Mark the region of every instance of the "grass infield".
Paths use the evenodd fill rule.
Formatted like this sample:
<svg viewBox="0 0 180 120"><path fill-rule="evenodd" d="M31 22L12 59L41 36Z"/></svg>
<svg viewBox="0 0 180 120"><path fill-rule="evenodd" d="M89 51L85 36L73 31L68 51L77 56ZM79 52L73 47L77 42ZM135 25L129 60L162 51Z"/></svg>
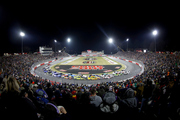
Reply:
<svg viewBox="0 0 180 120"><path fill-rule="evenodd" d="M117 71L121 71L121 70L125 69L125 65L118 62L107 57L106 58L110 59L110 60L115 62L118 64L112 64L110 63L102 57L92 57L97 59L95 60L86 60L84 59L88 57L79 57L79 58L73 61L71 61L72 59L67 60L59 63L52 66L51 69L54 71L59 72L61 71L56 70L55 67L55 66L60 65L76 65L87 66L102 65L113 65L114 66L119 65L123 66L119 69L117 69ZM96 63L82 63L85 61L93 61ZM113 71L111 72L109 72L109 74L113 73ZM60 72L62 73L66 73L67 72ZM72 62L67 62L70 61Z"/></svg>

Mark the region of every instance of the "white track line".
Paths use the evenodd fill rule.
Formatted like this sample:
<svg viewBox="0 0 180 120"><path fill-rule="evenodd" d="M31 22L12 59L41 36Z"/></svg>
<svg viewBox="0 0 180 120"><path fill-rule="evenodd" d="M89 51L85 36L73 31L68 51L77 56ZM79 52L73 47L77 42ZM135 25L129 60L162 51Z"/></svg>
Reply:
<svg viewBox="0 0 180 120"><path fill-rule="evenodd" d="M102 57L111 64L119 64L111 60L106 57Z"/></svg>

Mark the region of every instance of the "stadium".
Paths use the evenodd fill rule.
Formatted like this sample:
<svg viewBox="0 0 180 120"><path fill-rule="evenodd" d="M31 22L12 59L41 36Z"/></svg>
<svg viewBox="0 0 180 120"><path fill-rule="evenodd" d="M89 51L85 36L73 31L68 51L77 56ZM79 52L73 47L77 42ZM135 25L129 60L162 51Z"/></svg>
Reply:
<svg viewBox="0 0 180 120"><path fill-rule="evenodd" d="M139 3L135 0L135 4L129 1L125 4L112 2L79 2L75 1L75 3L62 1L57 3L53 2L24 2L18 3L17 1L13 4L0 4L0 29L1 33L0 38L1 42L0 51L0 120L10 120L14 119L21 120L86 120L84 119L96 120L180 120L180 97L178 97L180 92L180 53L179 44L176 44L179 37L179 32L173 28L178 26L179 22L176 18L179 13L175 3L170 1L157 2Z"/></svg>

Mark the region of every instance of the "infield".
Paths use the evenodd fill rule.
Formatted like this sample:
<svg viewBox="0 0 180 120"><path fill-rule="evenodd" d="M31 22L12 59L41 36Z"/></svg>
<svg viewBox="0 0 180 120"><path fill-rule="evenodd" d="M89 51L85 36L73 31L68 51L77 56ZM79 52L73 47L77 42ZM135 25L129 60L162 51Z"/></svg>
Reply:
<svg viewBox="0 0 180 120"><path fill-rule="evenodd" d="M107 57L91 57L96 59L91 59L91 60L87 62L87 57L74 57L74 58L61 62L52 66L51 69L54 71L64 73L71 73L78 74L80 72L85 72L87 74L95 74L95 73L99 74L106 73L111 73L116 70L118 71L122 71L120 70L125 69L125 65L111 59Z"/></svg>
<svg viewBox="0 0 180 120"><path fill-rule="evenodd" d="M58 65L112 65L116 64L117 65L121 65L121 64L109 58L105 57L92 57L97 59L93 60L89 60L91 61L95 61L91 63L85 63L87 57L77 57L66 61L64 61L57 64ZM108 62L108 59L112 61L114 62Z"/></svg>

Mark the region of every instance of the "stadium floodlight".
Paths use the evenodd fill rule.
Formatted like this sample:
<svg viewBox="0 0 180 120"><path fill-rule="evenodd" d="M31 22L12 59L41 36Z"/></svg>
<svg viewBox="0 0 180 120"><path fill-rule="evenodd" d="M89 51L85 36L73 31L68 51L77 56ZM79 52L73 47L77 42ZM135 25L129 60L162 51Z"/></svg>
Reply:
<svg viewBox="0 0 180 120"><path fill-rule="evenodd" d="M22 37L26 35L24 34L26 33L20 32L20 36L22 36Z"/></svg>
<svg viewBox="0 0 180 120"><path fill-rule="evenodd" d="M68 44L71 40L69 37L67 40Z"/></svg>
<svg viewBox="0 0 180 120"><path fill-rule="evenodd" d="M129 38L126 39L127 43L127 52L128 50L128 44Z"/></svg>
<svg viewBox="0 0 180 120"><path fill-rule="evenodd" d="M155 36L156 36L158 32L156 31L158 30L155 30L151 33Z"/></svg>
<svg viewBox="0 0 180 120"><path fill-rule="evenodd" d="M156 35L158 34L157 30L154 30L152 33L154 37L155 41L155 54L156 52Z"/></svg>
<svg viewBox="0 0 180 120"><path fill-rule="evenodd" d="M25 35L25 33L24 32L20 32L20 36L22 37L22 40L21 49L23 55L23 38Z"/></svg>
<svg viewBox="0 0 180 120"><path fill-rule="evenodd" d="M111 37L109 40L109 43L113 43L113 39Z"/></svg>
<svg viewBox="0 0 180 120"><path fill-rule="evenodd" d="M54 40L55 44L55 53L56 53L56 46L57 40ZM55 55L55 54L54 54L54 55Z"/></svg>

